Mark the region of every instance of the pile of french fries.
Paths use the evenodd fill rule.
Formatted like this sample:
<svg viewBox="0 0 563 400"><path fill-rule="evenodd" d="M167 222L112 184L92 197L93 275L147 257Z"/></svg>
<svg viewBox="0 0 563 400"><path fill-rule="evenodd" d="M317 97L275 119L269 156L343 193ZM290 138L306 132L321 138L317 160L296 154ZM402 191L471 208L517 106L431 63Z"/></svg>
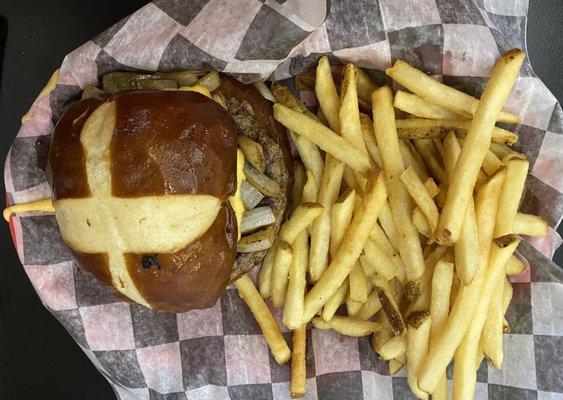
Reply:
<svg viewBox="0 0 563 400"><path fill-rule="evenodd" d="M313 85L320 106L317 115L308 110L283 85L272 84L275 118L288 128L301 157L295 168L294 210L264 260L257 289L247 275L234 283L254 314L277 361L283 364L291 358L291 397L303 397L306 390L305 361L306 324L311 323L315 329L330 329L348 336L372 336L373 350L388 362L391 375L406 367L409 387L418 398L447 399L446 367L454 359L453 399L473 399L477 370L485 356L495 368L501 368L503 357L502 334L510 329L504 317L513 292L507 276L521 273L525 265L513 254L519 242L518 235L546 236L548 227L542 218L518 212L529 164L525 156L509 148L518 139L515 133L496 127L496 122L516 124L520 118L502 110L525 57L521 50L510 50L498 59L480 100L438 82L401 60L385 73L409 92L376 86L365 73L350 63L343 68L340 86L336 85L327 57L319 60ZM291 351L263 299L270 298L275 307L283 307L283 324L293 331ZM362 112L370 107L371 116Z"/></svg>

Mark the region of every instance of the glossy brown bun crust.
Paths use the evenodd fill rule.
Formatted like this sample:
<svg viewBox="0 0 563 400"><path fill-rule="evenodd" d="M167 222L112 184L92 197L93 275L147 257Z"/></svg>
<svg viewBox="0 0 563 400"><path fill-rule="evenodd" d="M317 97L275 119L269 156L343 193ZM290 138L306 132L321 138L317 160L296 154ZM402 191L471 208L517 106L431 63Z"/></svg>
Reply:
<svg viewBox="0 0 563 400"><path fill-rule="evenodd" d="M122 255L127 273L143 301L128 295L121 281L112 276L109 254L89 251L68 244L78 264L102 282L115 286L121 293L158 311L179 312L212 306L223 292L229 281L259 264L264 256L264 251L247 255L236 254L237 228L234 213L227 199L236 192L236 138L238 134L248 134L248 129L241 129L239 118L205 96L192 92L133 91L119 93L105 100L88 99L72 104L56 125L49 157L49 171L56 207L67 199L83 199L93 197L87 176L86 151L80 140L83 127L88 119L102 104L115 103L115 122L109 148L111 172L111 197L123 199L183 195L209 195L219 199L221 206L214 221L203 234L183 247L172 252L153 252L149 254L123 251ZM272 164L269 175L280 183L286 194L279 199L267 199L276 214L278 229L285 215L291 183L291 158L285 129L273 119L271 104L260 95L253 86L243 85L231 78L222 77L222 90L230 102L250 106L252 116L244 120L255 127L253 132L264 137L269 146L265 148L266 161Z"/></svg>

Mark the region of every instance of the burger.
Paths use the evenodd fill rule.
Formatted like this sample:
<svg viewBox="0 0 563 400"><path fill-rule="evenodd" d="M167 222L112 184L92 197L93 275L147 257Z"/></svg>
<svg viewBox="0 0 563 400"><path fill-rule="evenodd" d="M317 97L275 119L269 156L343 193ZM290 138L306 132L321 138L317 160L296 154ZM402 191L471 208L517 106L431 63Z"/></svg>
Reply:
<svg viewBox="0 0 563 400"><path fill-rule="evenodd" d="M88 87L81 98L69 106L57 122L52 139L47 170L53 193L53 204L62 237L79 266L98 280L116 289L119 295L152 309L167 312L179 312L212 306L229 283L261 263L286 215L293 176L290 149L285 128L273 119L272 104L252 85L245 85L230 77L213 72L189 82L184 81L198 73L158 74L150 75L119 72L104 76L102 88Z"/></svg>

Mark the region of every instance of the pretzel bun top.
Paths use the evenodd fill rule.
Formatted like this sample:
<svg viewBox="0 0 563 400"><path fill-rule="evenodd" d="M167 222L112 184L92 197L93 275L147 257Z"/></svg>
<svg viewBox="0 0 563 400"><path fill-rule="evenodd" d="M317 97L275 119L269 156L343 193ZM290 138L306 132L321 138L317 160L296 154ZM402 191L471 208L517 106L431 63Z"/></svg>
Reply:
<svg viewBox="0 0 563 400"><path fill-rule="evenodd" d="M71 105L56 125L49 156L49 168L56 214L63 239L81 267L103 282L113 286L124 296L147 307L163 311L177 312L212 306L228 284L235 260L238 225L228 199L236 192L237 125L229 113L218 104L199 93L152 91L121 92L105 100L83 100Z"/></svg>

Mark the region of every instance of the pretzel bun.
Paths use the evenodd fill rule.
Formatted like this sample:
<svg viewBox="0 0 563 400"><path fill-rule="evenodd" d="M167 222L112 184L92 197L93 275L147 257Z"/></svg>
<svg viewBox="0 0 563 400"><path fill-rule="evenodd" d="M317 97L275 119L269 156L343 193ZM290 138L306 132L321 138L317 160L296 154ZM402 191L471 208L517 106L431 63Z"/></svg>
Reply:
<svg viewBox="0 0 563 400"><path fill-rule="evenodd" d="M122 296L155 310L177 312L212 306L234 276L254 266L257 260L237 259L236 246L238 235L235 213L229 200L237 190L237 136L242 132L230 113L219 104L196 92L141 90L121 92L105 100L91 99L78 101L68 108L56 125L49 156L49 173L54 199L54 206L62 237L80 267L101 281L114 287ZM288 154L286 139L276 141L277 151L285 158ZM290 184L289 173L283 161L283 187L287 190ZM280 223L288 203L285 198L276 211ZM272 161L272 152L265 152L267 161Z"/></svg>

